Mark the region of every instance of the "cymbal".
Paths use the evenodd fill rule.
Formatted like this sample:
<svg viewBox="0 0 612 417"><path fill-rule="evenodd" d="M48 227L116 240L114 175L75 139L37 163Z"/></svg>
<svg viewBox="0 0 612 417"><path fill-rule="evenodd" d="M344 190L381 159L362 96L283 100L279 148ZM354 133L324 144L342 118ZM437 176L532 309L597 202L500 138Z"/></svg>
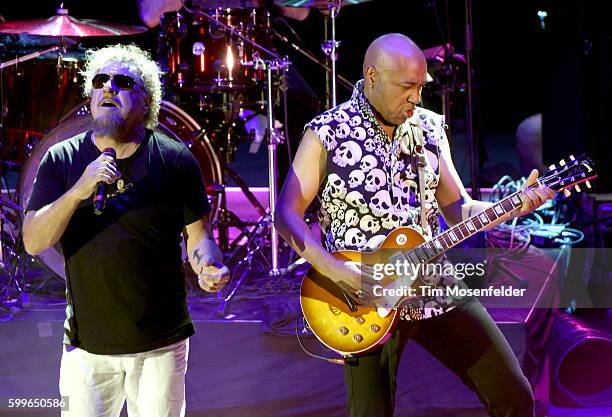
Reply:
<svg viewBox="0 0 612 417"><path fill-rule="evenodd" d="M147 30L145 27L103 22L86 19L80 20L68 15L68 10L61 8L57 10L57 15L47 19L38 19L22 21L16 21L0 23L0 33L24 33L32 35L55 36L84 37L99 36L118 36L142 33Z"/></svg>
<svg viewBox="0 0 612 417"><path fill-rule="evenodd" d="M317 8L321 8L325 9L329 7L330 0L274 0L274 4L278 6L287 7L302 7ZM355 5L356 4L364 3L371 0L342 0L340 3L341 6Z"/></svg>

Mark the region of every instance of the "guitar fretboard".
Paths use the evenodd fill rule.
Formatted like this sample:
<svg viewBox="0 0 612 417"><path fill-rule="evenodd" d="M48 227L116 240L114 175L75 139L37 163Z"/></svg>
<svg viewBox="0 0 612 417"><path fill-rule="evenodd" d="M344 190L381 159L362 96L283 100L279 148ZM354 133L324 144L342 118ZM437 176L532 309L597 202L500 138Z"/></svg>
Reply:
<svg viewBox="0 0 612 417"><path fill-rule="evenodd" d="M459 243L477 233L490 224L506 214L519 207L523 204L520 195L520 191L515 193L494 204L485 210L463 221L448 229L431 240L423 243L406 252L398 253L397 256L407 260L413 264L424 263L428 262Z"/></svg>

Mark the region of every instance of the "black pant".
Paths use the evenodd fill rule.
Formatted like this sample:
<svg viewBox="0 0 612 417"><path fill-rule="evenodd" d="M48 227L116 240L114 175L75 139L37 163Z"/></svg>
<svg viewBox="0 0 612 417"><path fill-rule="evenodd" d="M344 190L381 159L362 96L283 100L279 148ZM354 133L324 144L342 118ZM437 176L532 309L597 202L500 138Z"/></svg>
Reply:
<svg viewBox="0 0 612 417"><path fill-rule="evenodd" d="M344 373L348 400L347 409L349 417L391 417L394 411L398 363L408 339L413 339L443 364L459 376L466 385L475 392L486 406L491 417L534 417L534 401L531 387L507 341L484 307L475 299L443 315L418 322L401 321L392 337L383 346L372 353L358 358L355 364L344 366Z"/></svg>

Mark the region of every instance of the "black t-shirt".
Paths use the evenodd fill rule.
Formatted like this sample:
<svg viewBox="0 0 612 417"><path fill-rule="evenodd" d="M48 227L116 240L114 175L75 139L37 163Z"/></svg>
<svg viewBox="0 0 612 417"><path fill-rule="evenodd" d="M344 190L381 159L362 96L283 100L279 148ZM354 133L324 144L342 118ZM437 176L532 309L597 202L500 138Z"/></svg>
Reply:
<svg viewBox="0 0 612 417"><path fill-rule="evenodd" d="M199 219L210 211L198 162L184 145L148 129L144 140L132 157L116 160L123 182L108 187L108 197L105 210L101 216L94 215L91 199L84 200L73 215L60 241L66 264L68 309L67 313L65 343L80 347L92 353L103 354L133 353L151 350L179 341L193 334L194 328L188 313L180 244L180 234L185 226ZM41 163L27 210L37 210L56 200L76 183L88 164L101 155L91 139L91 131L61 142L51 147Z"/></svg>

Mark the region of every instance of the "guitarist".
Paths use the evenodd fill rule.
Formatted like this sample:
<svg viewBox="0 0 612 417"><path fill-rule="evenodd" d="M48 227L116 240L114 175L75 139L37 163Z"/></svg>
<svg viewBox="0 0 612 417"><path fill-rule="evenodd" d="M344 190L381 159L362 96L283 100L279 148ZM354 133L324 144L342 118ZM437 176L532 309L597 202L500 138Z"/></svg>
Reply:
<svg viewBox="0 0 612 417"><path fill-rule="evenodd" d="M367 49L363 64L363 79L357 83L349 101L319 115L307 125L295 159L279 198L275 221L279 232L307 261L362 303L372 302L373 269L368 266L336 259L329 252L344 250L374 251L392 230L400 226L411 226L427 237L439 233L438 215L442 213L447 223L453 225L487 208L491 204L472 200L466 192L454 167L444 129L445 123L442 116L417 106L421 100L421 91L428 77L425 57L417 45L403 34L388 34L375 39ZM412 338L462 379L465 384L477 393L492 417L533 417L534 403L531 388L506 340L488 313L475 298L460 302L440 299L422 300L400 307L400 320L391 338L381 347L344 365L348 414L352 417L389 417L393 415L398 362L406 342ZM492 223L492 226L532 211L554 195L550 189L541 186L524 193L522 207ZM320 225L324 235L324 249L302 219L306 209L317 195L321 185ZM416 155L425 153L425 166L419 169ZM528 179L528 185L536 183L538 172L534 169ZM419 187L419 171L423 172L424 187ZM436 308L423 308L427 301L435 303ZM441 278L437 286L453 285ZM436 317L429 317L432 311L441 312Z"/></svg>

